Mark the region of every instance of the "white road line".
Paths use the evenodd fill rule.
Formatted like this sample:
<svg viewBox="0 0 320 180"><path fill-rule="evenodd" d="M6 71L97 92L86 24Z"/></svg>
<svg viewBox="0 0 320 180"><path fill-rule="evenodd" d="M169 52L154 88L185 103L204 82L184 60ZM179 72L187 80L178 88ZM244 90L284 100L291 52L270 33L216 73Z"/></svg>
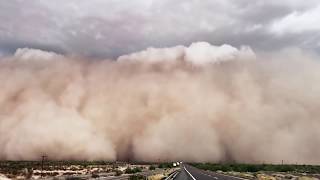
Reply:
<svg viewBox="0 0 320 180"><path fill-rule="evenodd" d="M174 172L169 176L164 180L174 179L175 177L178 173L176 170L175 172ZM172 177L173 177L173 178L172 179Z"/></svg>
<svg viewBox="0 0 320 180"><path fill-rule="evenodd" d="M174 174L172 179L176 179L174 178L180 173L176 172L174 173L176 174Z"/></svg>
<svg viewBox="0 0 320 180"><path fill-rule="evenodd" d="M185 167L184 165L184 170L190 175L193 180L196 180L193 176Z"/></svg>

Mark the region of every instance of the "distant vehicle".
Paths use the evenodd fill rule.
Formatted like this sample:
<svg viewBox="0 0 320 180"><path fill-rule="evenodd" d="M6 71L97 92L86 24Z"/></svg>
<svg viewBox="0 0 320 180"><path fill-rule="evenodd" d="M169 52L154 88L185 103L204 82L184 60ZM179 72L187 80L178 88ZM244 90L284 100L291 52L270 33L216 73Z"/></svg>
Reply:
<svg viewBox="0 0 320 180"><path fill-rule="evenodd" d="M175 163L173 163L173 167L176 167L178 165Z"/></svg>

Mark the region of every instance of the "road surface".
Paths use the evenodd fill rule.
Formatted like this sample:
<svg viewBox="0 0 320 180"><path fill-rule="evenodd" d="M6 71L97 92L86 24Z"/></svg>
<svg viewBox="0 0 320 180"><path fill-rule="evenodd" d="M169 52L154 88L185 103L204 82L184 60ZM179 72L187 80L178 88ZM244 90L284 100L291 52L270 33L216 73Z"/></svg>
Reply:
<svg viewBox="0 0 320 180"><path fill-rule="evenodd" d="M181 164L180 172L173 178L171 179L178 180L244 180L244 178L241 178L224 175L213 172L201 170L186 164Z"/></svg>

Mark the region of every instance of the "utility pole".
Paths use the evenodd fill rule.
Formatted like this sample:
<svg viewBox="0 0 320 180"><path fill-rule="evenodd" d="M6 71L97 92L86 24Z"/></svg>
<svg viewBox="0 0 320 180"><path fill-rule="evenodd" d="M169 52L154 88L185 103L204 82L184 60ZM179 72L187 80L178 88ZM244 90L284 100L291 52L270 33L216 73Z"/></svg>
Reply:
<svg viewBox="0 0 320 180"><path fill-rule="evenodd" d="M44 162L47 157L46 155L42 155L41 168L41 177L43 177L43 172Z"/></svg>

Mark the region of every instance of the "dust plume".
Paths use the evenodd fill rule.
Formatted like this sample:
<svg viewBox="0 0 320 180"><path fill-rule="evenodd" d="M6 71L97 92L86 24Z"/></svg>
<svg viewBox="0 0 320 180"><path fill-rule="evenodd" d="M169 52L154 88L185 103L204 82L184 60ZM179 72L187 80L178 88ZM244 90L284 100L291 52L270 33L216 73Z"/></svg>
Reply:
<svg viewBox="0 0 320 180"><path fill-rule="evenodd" d="M237 48L227 45L215 46L200 41L188 47L182 46L167 48L149 48L144 51L122 56L115 60L93 60L56 54L32 49L18 49L14 56L0 59L0 160L35 160L45 153L50 159L119 160L152 161L172 161L176 160L200 162L218 162L223 161L279 163L282 159L287 163L320 163L320 110L320 66L317 56L295 49L290 49L277 53L262 53L256 54L248 47Z"/></svg>

